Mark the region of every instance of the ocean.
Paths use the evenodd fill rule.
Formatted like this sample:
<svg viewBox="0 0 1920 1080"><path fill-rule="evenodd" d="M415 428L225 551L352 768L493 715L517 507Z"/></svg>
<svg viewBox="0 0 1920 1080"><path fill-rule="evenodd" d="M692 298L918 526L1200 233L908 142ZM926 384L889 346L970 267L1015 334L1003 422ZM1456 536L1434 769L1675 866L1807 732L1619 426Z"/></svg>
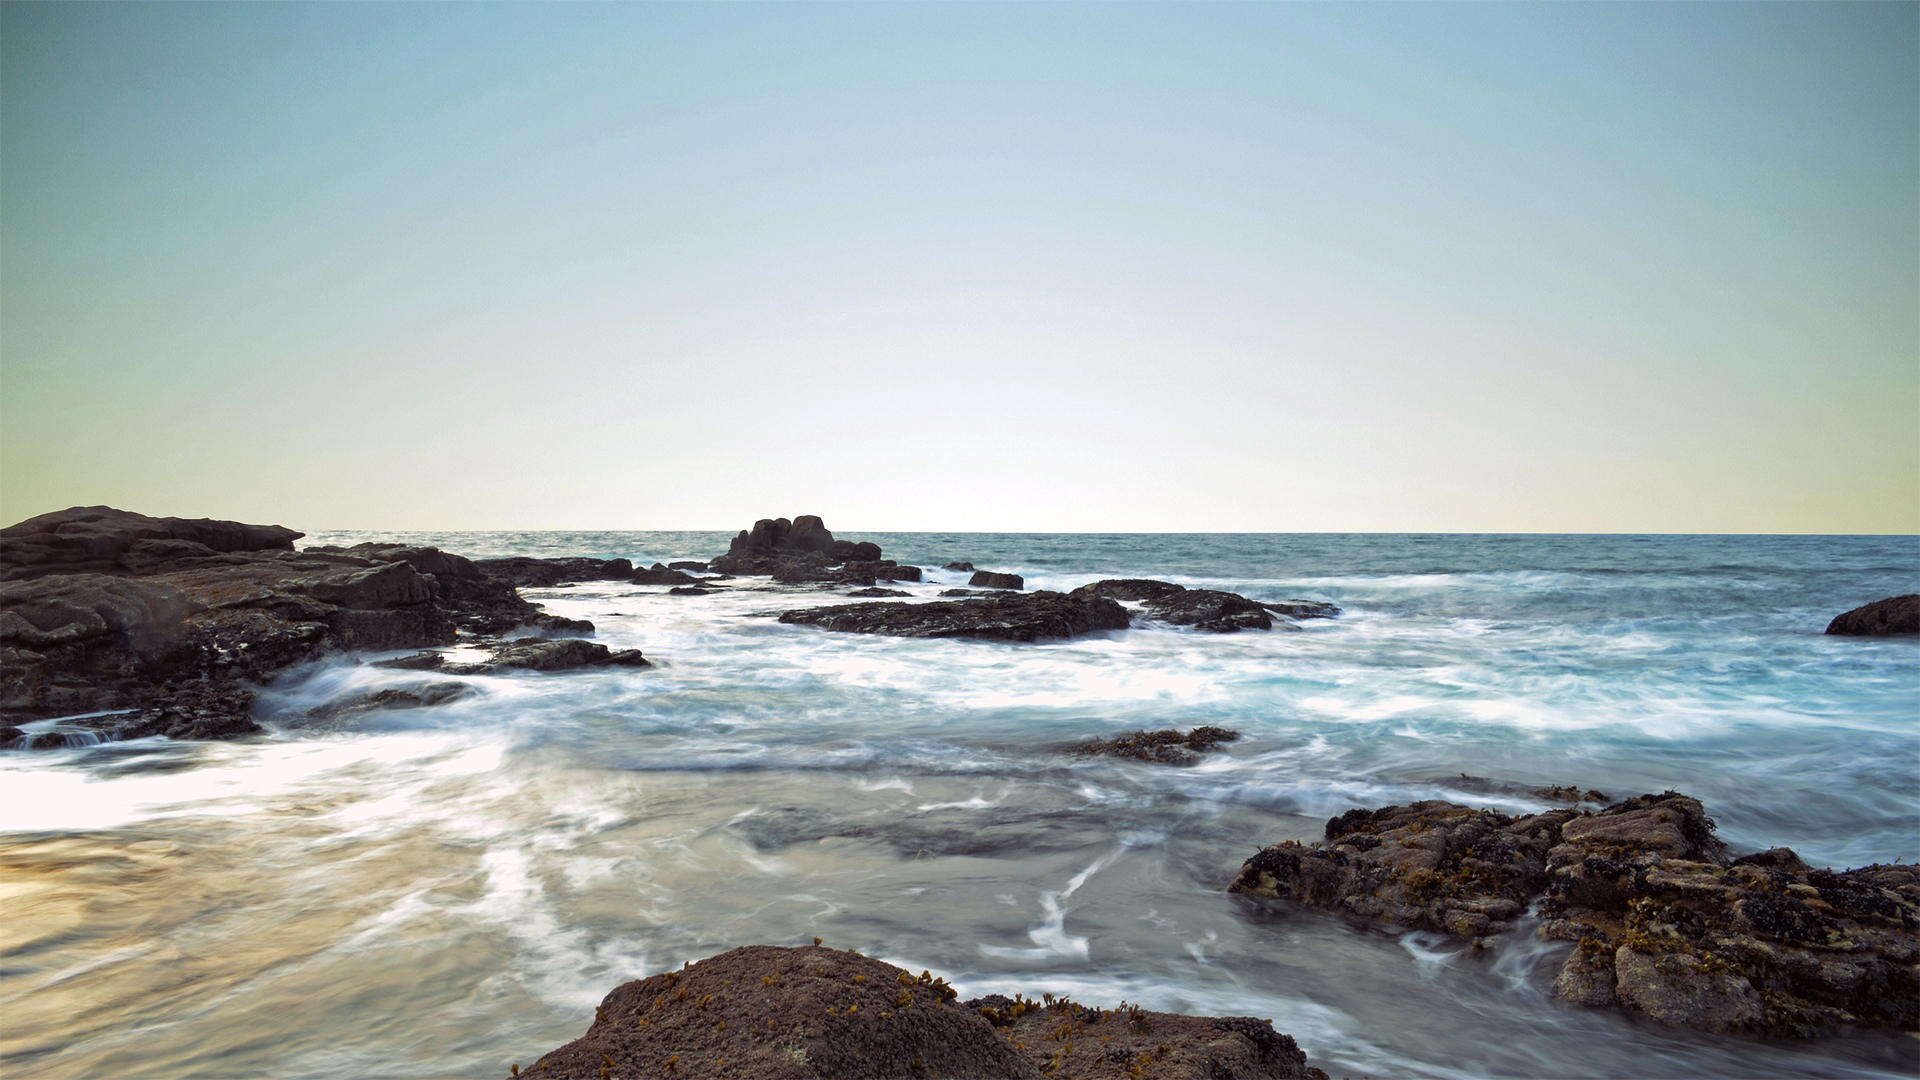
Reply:
<svg viewBox="0 0 1920 1080"><path fill-rule="evenodd" d="M833 602L832 593L764 589L759 578L703 598L610 581L522 591L554 613L593 621L603 644L645 650L655 668L468 677L472 692L449 705L320 722L310 710L345 693L447 678L339 660L290 672L261 695L268 736L235 743L126 742L0 755L4 978L0 983L0 1072L19 1077L496 1077L583 1033L600 998L619 983L745 944L824 942L944 975L966 995L1054 992L1090 1003L1269 1018L1335 1077L1907 1077L1920 1070L1920 1043L1896 1033L1856 1032L1804 1044L1704 1034L1551 1001L1545 991L1567 947L1518 932L1489 949L1223 892L1242 862L1266 843L1318 839L1327 818L1349 809L1436 798L1519 813L1548 809L1529 789L1569 784L1617 798L1672 789L1699 797L1737 852L1783 845L1833 868L1920 858L1920 640L1825 638L1827 620L1864 602L1920 590L1920 537L850 533L929 573L917 596L966 583L949 560L1025 575L1029 590L1128 576L1338 604L1342 616L1229 636L1150 627L1040 644L882 638L777 624L778 611ZM677 532L379 534L323 531L303 545L399 539L475 557L583 555L648 563L718 555L729 534ZM1077 755L1075 745L1127 731L1205 724L1243 736L1190 769Z"/></svg>

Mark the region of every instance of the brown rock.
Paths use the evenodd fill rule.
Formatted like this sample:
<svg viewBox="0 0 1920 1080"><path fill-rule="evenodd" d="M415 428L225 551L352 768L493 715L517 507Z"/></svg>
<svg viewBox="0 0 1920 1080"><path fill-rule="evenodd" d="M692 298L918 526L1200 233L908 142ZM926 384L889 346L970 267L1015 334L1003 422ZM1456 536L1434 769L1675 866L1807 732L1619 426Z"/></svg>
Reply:
<svg viewBox="0 0 1920 1080"><path fill-rule="evenodd" d="M944 981L923 970L919 975L850 951L748 945L699 962L684 969L623 984L604 999L586 1035L541 1057L518 1075L569 1080L607 1076L731 1077L764 1080L828 1077L939 1077L987 1080L1102 1075L1158 1080L1240 1077L1246 1080L1302 1080L1326 1075L1308 1067L1294 1040L1254 1017L1187 1017L1132 1008L1094 1009L1047 995L1045 1002L994 996L960 1004Z"/></svg>
<svg viewBox="0 0 1920 1080"><path fill-rule="evenodd" d="M1621 1004L1664 1023L1724 1033L1762 1028L1765 1015L1764 1004L1747 979L1737 971L1710 967L1694 956L1683 953L1644 954L1622 945L1616 954L1614 994Z"/></svg>
<svg viewBox="0 0 1920 1080"><path fill-rule="evenodd" d="M1920 594L1908 594L1876 601L1848 611L1834 618L1825 630L1825 634L1847 636L1887 636L1920 634Z"/></svg>
<svg viewBox="0 0 1920 1080"><path fill-rule="evenodd" d="M971 576L968 583L971 586L997 589L1020 590L1024 588L1024 579L1020 575L998 573L986 571L976 571Z"/></svg>

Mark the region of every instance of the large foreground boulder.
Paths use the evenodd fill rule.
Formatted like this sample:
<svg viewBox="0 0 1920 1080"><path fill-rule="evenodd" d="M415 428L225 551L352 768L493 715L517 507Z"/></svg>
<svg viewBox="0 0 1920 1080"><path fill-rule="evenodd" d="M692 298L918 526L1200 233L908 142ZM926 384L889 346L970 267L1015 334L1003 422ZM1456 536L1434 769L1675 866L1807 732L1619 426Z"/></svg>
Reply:
<svg viewBox="0 0 1920 1080"><path fill-rule="evenodd" d="M1530 903L1541 900L1545 937L1576 943L1554 982L1553 994L1576 1005L1624 1007L1662 1022L1708 1030L1804 1037L1836 1024L1884 1025L1912 1031L1920 1027L1920 866L1876 865L1838 872L1811 868L1783 848L1731 860L1698 799L1668 791L1624 800L1596 812L1558 810L1516 818L1441 802L1348 812L1327 822L1325 843L1271 845L1247 861L1229 891L1285 898L1363 918L1471 937L1501 932Z"/></svg>
<svg viewBox="0 0 1920 1080"><path fill-rule="evenodd" d="M1314 1075L1294 1041L1257 1019L1188 1017L1130 1009L1094 1009L1049 997L1045 1002L995 997L961 1004L945 981L924 971L919 975L852 951L838 951L813 947L746 946L700 961L684 969L626 983L605 997L585 1035L540 1057L530 1068L511 1067L520 1076L574 1080L615 1076L728 1077L744 1080L810 1080L817 1077L933 1077L995 1080L1107 1074L1155 1080L1222 1078L1301 1080Z"/></svg>
<svg viewBox="0 0 1920 1080"><path fill-rule="evenodd" d="M1920 594L1908 594L1879 600L1848 611L1834 618L1825 630L1825 634L1847 636L1899 636L1920 634Z"/></svg>
<svg viewBox="0 0 1920 1080"><path fill-rule="evenodd" d="M976 638L1028 642L1044 639L1067 638L1096 631L1125 629L1129 625L1127 613L1118 603L1102 597L1069 595L1048 591L1029 593L1004 593L975 598L922 603L874 602L787 611L780 616L781 623L814 626L833 631L927 638Z"/></svg>

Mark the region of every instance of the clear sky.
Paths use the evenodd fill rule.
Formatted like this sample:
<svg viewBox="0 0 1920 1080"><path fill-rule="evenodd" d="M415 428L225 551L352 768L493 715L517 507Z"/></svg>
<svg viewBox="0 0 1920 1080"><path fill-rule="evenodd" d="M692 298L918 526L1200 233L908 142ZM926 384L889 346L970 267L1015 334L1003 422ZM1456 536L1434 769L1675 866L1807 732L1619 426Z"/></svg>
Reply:
<svg viewBox="0 0 1920 1080"><path fill-rule="evenodd" d="M0 517L7 522L76 503L328 529L739 528L762 516L818 513L836 530L1920 532L1920 4L895 4L7 4L0 5Z"/></svg>

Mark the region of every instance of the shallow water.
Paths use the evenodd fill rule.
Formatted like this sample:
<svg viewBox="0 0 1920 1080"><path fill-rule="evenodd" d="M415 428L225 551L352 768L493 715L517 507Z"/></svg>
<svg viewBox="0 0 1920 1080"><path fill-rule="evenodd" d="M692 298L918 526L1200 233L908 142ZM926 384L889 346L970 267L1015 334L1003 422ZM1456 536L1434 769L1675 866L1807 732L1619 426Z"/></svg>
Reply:
<svg viewBox="0 0 1920 1080"><path fill-rule="evenodd" d="M1266 842L1317 838L1326 818L1350 808L1437 797L1519 812L1546 804L1459 783L1460 774L1629 794L1675 788L1701 797L1736 849L1791 845L1812 863L1846 866L1920 856L1920 643L1823 638L1832 614L1889 594L1920 591L1920 543L1909 537L1034 536L874 535L893 559L933 567L955 558L1027 575L1030 589L1129 575L1339 603L1346 614L1284 631L1217 636L1150 628L1040 645L868 638L779 625L765 613L827 601L825 593L743 589L701 598L610 582L527 592L557 613L594 620L608 646L644 648L656 669L468 678L475 693L450 705L321 725L302 716L345 691L446 678L337 663L292 672L262 697L272 736L237 744L126 743L0 755L4 834L0 1071L19 1076L491 1076L576 1036L614 984L738 945L812 939L945 974L967 994L1046 990L1100 1003L1270 1017L1335 1076L1910 1076L1919 1064L1912 1038L1864 1032L1803 1045L1701 1035L1548 1002L1544 991L1563 949L1519 933L1482 957L1431 935L1358 928L1324 914L1224 894L1241 861ZM467 554L590 555L662 562L724 551L720 533L402 535ZM1094 735L1206 722L1246 736L1192 770L1075 757L1062 751ZM967 575L936 572L913 592L929 595ZM308 544L374 538L336 532Z"/></svg>

